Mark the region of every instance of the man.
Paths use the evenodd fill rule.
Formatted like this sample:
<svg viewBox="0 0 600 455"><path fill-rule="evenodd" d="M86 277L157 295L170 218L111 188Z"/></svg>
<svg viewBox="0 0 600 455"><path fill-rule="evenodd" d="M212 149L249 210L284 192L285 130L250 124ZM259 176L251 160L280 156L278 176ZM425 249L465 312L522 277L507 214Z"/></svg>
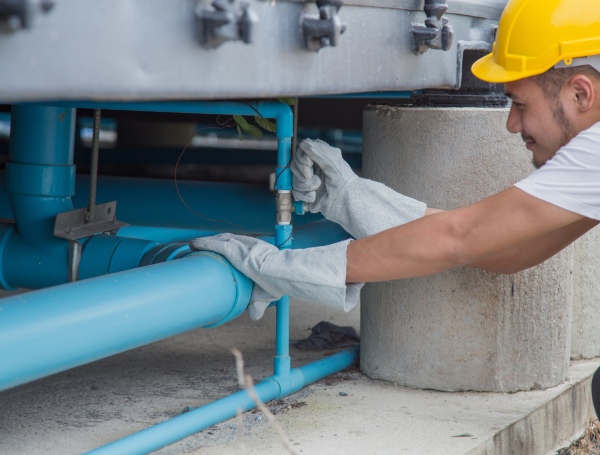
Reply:
<svg viewBox="0 0 600 455"><path fill-rule="evenodd" d="M361 283L425 276L458 266L470 266L501 273L513 273L543 262L599 223L600 213L600 2L576 0L510 0L500 20L493 52L472 65L472 74L486 81L505 84L505 93L513 100L506 126L509 131L520 134L532 156L536 171L510 188L469 206L445 212L426 208L424 204L394 192L381 184L357 177L342 160L340 151L318 141L303 141L292 162L295 198L305 201L308 209L339 223L356 239L320 248L282 251L255 239L227 234L213 238L195 239L191 248L212 250L222 254L256 282L250 314L259 318L267 303L285 294L348 309L355 303Z"/></svg>

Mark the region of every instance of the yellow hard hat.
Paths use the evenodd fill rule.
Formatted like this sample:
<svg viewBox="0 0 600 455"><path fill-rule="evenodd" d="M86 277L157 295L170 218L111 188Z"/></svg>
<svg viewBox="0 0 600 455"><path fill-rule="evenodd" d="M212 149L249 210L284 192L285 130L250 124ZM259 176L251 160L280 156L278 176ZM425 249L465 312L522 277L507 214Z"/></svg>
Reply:
<svg viewBox="0 0 600 455"><path fill-rule="evenodd" d="M499 83L512 81L540 74L560 63L566 66L588 64L583 58L574 63L573 59L588 57L600 54L600 0L509 0L499 22L496 41L493 45L492 52L474 63L471 72L478 78L488 82Z"/></svg>

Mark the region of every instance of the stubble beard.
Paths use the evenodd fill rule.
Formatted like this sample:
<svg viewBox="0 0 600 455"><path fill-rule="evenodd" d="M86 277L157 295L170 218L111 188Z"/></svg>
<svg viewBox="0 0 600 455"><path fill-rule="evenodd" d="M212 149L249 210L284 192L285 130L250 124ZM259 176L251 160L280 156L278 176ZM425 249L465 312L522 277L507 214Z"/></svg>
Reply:
<svg viewBox="0 0 600 455"><path fill-rule="evenodd" d="M566 145L576 134L575 126L572 120L568 118L561 103L558 100L553 107L552 111L554 119L561 131L561 135L559 149ZM532 163L535 169L539 169L544 166L547 161L543 163L539 163L532 157ZM555 155L558 150L558 148L554 153L550 159Z"/></svg>

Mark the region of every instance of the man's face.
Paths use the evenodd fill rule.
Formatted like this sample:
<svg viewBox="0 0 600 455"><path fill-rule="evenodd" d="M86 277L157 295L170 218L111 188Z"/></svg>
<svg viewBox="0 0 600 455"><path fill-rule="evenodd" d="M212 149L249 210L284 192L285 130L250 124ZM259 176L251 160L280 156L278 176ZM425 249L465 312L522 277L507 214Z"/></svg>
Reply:
<svg viewBox="0 0 600 455"><path fill-rule="evenodd" d="M569 112L565 111L564 104L562 99L549 100L544 94L542 90L531 78L505 83L505 93L513 100L506 126L511 133L520 133L528 149L533 153L533 163L536 168L543 166L548 160L552 158L561 147L567 143L576 135L574 126Z"/></svg>

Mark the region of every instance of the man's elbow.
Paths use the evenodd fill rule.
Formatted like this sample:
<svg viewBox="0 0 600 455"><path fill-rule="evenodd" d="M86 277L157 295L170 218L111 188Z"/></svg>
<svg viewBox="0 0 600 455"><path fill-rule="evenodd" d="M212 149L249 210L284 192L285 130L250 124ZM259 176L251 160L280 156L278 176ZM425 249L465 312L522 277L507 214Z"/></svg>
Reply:
<svg viewBox="0 0 600 455"><path fill-rule="evenodd" d="M440 233L441 240L440 244L442 251L443 261L447 263L450 268L465 266L477 261L480 256L477 250L477 243L475 240L475 234L469 225L464 223L461 219L451 218L446 221Z"/></svg>

